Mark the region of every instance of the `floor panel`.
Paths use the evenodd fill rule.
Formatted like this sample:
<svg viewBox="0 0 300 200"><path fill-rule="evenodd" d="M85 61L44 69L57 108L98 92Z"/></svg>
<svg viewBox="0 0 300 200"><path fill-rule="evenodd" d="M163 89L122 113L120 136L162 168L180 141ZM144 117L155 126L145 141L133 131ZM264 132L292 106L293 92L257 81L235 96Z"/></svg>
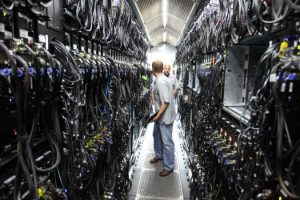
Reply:
<svg viewBox="0 0 300 200"><path fill-rule="evenodd" d="M143 143L140 149L140 155L137 161L138 165L135 166L135 170L133 177L133 183L135 187L129 192L128 200L184 200L189 199L189 190L187 178L187 167L185 161L184 163L185 155L181 147L181 141L179 135L180 123L176 121L173 128L173 138L175 145L175 168L173 173L166 177L160 177L159 174L163 168L163 161L159 161L158 163L154 164L149 163L150 159L154 157L153 139L152 135L153 129L153 124L149 124L146 131L143 139ZM134 199L134 195L136 195Z"/></svg>

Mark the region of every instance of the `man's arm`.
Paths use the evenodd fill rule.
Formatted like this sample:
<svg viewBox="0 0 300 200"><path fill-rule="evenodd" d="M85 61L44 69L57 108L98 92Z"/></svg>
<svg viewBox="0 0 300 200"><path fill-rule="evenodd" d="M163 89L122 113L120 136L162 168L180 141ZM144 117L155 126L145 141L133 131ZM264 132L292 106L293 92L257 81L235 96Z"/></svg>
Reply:
<svg viewBox="0 0 300 200"><path fill-rule="evenodd" d="M178 86L177 80L175 76L174 78L174 82L173 89L173 96L176 97L177 97L179 89L180 89Z"/></svg>
<svg viewBox="0 0 300 200"><path fill-rule="evenodd" d="M151 94L152 104L151 108L152 107L153 112L155 112L155 100L154 91L152 88Z"/></svg>
<svg viewBox="0 0 300 200"><path fill-rule="evenodd" d="M172 99L170 91L168 93L168 86L169 82L167 80L166 82L162 82L158 85L157 89L160 101L162 103L160 107L157 116L151 121L156 121L160 118L161 118L164 113L168 107Z"/></svg>
<svg viewBox="0 0 300 200"><path fill-rule="evenodd" d="M177 97L177 89L174 89L173 92L173 96L176 97Z"/></svg>
<svg viewBox="0 0 300 200"><path fill-rule="evenodd" d="M155 102L154 91L152 88L151 94L152 104L154 105Z"/></svg>
<svg viewBox="0 0 300 200"><path fill-rule="evenodd" d="M157 121L162 115L166 110L169 105L169 103L165 102L161 105L161 106L156 116L151 122Z"/></svg>

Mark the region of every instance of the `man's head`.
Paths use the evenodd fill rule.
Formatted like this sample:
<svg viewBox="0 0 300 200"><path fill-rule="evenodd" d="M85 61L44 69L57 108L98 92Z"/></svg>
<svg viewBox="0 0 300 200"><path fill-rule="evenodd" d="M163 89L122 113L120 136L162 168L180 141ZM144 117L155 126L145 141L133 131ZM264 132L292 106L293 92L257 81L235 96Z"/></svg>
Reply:
<svg viewBox="0 0 300 200"><path fill-rule="evenodd" d="M168 77L170 75L171 67L169 64L165 64L163 68L163 73Z"/></svg>
<svg viewBox="0 0 300 200"><path fill-rule="evenodd" d="M157 60L158 61L154 61L152 64L152 73L156 76L158 74L163 72L163 63L162 62Z"/></svg>

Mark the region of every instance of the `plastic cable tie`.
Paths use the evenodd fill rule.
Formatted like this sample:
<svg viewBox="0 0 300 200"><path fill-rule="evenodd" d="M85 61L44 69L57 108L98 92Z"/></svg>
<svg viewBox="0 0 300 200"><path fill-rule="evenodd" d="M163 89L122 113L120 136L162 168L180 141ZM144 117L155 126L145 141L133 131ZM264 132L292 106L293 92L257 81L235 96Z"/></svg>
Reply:
<svg viewBox="0 0 300 200"><path fill-rule="evenodd" d="M287 77L287 80L292 80L292 74L290 72Z"/></svg>
<svg viewBox="0 0 300 200"><path fill-rule="evenodd" d="M45 75L45 68L41 68L40 71L40 75L43 76Z"/></svg>
<svg viewBox="0 0 300 200"><path fill-rule="evenodd" d="M292 80L297 80L297 74L296 73L292 73L291 81Z"/></svg>
<svg viewBox="0 0 300 200"><path fill-rule="evenodd" d="M83 74L84 72L84 71L81 67L79 70L80 74Z"/></svg>
<svg viewBox="0 0 300 200"><path fill-rule="evenodd" d="M17 71L17 75L18 77L22 77L24 74L23 70L19 69Z"/></svg>
<svg viewBox="0 0 300 200"><path fill-rule="evenodd" d="M50 67L48 67L47 70L47 74L50 75L53 73L53 69Z"/></svg>
<svg viewBox="0 0 300 200"><path fill-rule="evenodd" d="M60 70L59 69L55 69L57 77L58 76L60 75Z"/></svg>
<svg viewBox="0 0 300 200"><path fill-rule="evenodd" d="M0 74L7 77L11 75L12 71L12 70L8 68L5 68L0 70Z"/></svg>
<svg viewBox="0 0 300 200"><path fill-rule="evenodd" d="M35 68L31 67L29 69L29 74L32 76L36 75L36 71Z"/></svg>

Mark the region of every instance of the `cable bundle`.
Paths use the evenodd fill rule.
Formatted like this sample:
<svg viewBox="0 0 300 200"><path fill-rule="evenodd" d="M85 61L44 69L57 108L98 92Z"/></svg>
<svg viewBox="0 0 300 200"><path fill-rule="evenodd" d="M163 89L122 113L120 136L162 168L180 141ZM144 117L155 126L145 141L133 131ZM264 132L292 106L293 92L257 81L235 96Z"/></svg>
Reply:
<svg viewBox="0 0 300 200"><path fill-rule="evenodd" d="M195 53L208 53L217 51L227 46L231 43L237 44L245 38L249 36L258 35L275 32L284 29L280 26L285 23L288 16L296 15L299 9L298 1L284 0L286 1L274 0L269 1L265 0L242 0L234 1L230 0L222 1L209 1L209 3L200 12L197 16L188 32L186 33L184 38L179 45L176 58L178 63L185 61L188 57L192 57Z"/></svg>
<svg viewBox="0 0 300 200"><path fill-rule="evenodd" d="M217 199L221 189L222 180L218 177L222 176L221 170L216 160L215 156L211 154L211 150L213 143L211 137L219 125L219 109L221 98L221 79L223 58L219 52L218 54L212 55L212 59L208 62L206 59L202 58L202 63L196 71L197 77L200 83L197 93L193 92L193 94L186 93L187 96L182 96L180 100L179 112L186 134L187 132L185 149L189 152L194 152L190 154L189 163L192 172L192 176L190 180L191 186L191 199L196 199L200 198L207 199L213 198Z"/></svg>
<svg viewBox="0 0 300 200"><path fill-rule="evenodd" d="M11 146L12 150L6 150L1 154L1 158L5 158L15 148L17 152L17 164L16 171L9 171L10 176L16 177L9 181L14 185L1 185L0 190L8 188L14 192L0 199L17 199L19 195L26 199L83 199L100 199L104 198L113 199L125 199L126 194L131 185L128 174L130 168L128 150L129 140L132 135L132 125L135 120L140 120L133 117L133 112L141 112L133 107L134 102L144 97L144 83L142 77L146 76L148 81L151 73L143 67L137 66L114 60L110 58L81 53L69 52L62 43L55 40L51 42L53 55L37 43L30 47L20 41L17 41L13 53L1 42L1 52L7 56L7 65L1 65L0 69L1 85L1 102L10 101L12 111L17 113L16 118L12 118L12 128L17 137L16 144ZM143 106L148 107L148 101L143 101Z"/></svg>
<svg viewBox="0 0 300 200"><path fill-rule="evenodd" d="M66 9L70 12L65 12L65 17L71 19L70 22L72 23L75 18L77 22L81 33L89 35L93 40L104 42L109 45L125 51L133 57L140 60L144 60L146 57L146 53L148 46L145 35L142 31L141 27L138 25L134 16L131 8L127 1L123 0L119 1L118 0L112 1L102 1L98 0L94 1L88 0L79 0L76 2L70 2L65 4ZM74 29L74 24L71 24L69 29ZM69 13L73 14L71 17Z"/></svg>
<svg viewBox="0 0 300 200"><path fill-rule="evenodd" d="M190 166L193 173L191 179L191 199L204 198L265 199L272 199L283 196L293 199L299 199L298 182L300 177L298 172L299 162L296 158L299 156L299 137L296 133L299 127L297 120L299 113L298 105L299 101L299 68L298 70L299 60L298 38L293 35L284 36L284 41L271 44L258 61L254 81L253 94L247 103L245 109L251 111L249 123L244 124L222 111L221 93L222 79L222 71L218 66L222 58L216 60L216 64L211 67L206 67L209 63L202 63L197 70L201 90L199 94L190 95L191 102L180 101L180 106L184 107L179 110L184 128L187 133L185 149L189 152L193 152L190 157ZM198 157L198 162L192 157L193 153Z"/></svg>

